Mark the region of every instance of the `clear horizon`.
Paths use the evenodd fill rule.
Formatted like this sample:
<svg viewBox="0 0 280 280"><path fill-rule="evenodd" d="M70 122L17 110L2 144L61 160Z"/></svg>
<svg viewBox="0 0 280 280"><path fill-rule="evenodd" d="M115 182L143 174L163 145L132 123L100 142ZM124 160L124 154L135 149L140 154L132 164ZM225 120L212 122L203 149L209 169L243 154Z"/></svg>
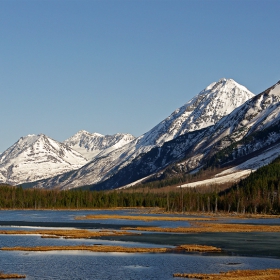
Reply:
<svg viewBox="0 0 280 280"><path fill-rule="evenodd" d="M149 1L107 0L103 1L73 0L44 1L26 0L0 1L0 58L1 79L0 77L2 133L0 144L0 154L23 136L42 133L58 141L63 141L81 130L103 134L128 133L139 136L146 132L188 101L211 83L224 78L231 78L257 95L280 80L278 63L280 59L278 30L280 25L279 11L280 2L276 0L263 1L243 0L196 0L185 1L175 0Z"/></svg>

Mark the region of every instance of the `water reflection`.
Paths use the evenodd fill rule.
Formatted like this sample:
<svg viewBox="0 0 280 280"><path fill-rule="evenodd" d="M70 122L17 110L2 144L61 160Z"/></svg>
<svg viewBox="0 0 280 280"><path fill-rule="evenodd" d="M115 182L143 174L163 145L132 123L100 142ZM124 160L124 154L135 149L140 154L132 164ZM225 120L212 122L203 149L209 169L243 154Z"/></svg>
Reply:
<svg viewBox="0 0 280 280"><path fill-rule="evenodd" d="M236 257L208 257L197 255L163 254L137 254L115 253L93 253L87 252L75 251L73 252L38 252L34 253L6 252L1 253L0 265L2 270L9 272L17 271L15 272L26 274L28 279L93 279L114 279L118 280L123 279L139 280L146 279L173 279L173 272L184 272L193 273L197 272L210 273L215 273L235 269L264 269L268 267L273 268L279 268L280 264L280 259L275 259ZM233 263L238 264L233 269Z"/></svg>

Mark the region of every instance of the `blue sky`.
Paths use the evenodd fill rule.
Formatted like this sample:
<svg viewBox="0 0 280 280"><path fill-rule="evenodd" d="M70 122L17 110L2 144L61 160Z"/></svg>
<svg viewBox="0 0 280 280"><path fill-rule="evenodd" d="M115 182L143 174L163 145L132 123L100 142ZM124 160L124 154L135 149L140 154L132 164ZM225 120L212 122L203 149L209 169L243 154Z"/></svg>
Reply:
<svg viewBox="0 0 280 280"><path fill-rule="evenodd" d="M104 134L123 132L138 136L146 132L185 103L211 83L222 78L232 78L255 93L259 93L279 80L280 44L280 19L279 15L280 1L267 0L263 1L253 0L204 0L148 0L104 0L100 1L88 0L0 0L0 108L1 127L0 152L4 151L22 136L43 133L56 140L62 141L83 129Z"/></svg>

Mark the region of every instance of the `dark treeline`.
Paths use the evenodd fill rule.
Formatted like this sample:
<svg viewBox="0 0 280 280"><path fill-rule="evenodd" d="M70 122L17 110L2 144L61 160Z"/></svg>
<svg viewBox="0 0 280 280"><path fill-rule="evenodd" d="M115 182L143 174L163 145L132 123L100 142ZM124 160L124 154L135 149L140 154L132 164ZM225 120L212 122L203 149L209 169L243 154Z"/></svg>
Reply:
<svg viewBox="0 0 280 280"><path fill-rule="evenodd" d="M23 189L20 187L0 186L0 208L5 209L70 209L93 208L128 207L158 207L163 208L168 211L181 212L188 211L203 211L208 212L227 211L231 211L251 213L268 213L272 214L280 213L280 203L279 192L273 194L270 192L257 191L254 197L255 192L248 192L245 188L244 190L239 186L235 189L223 194L214 191L212 192L202 193L194 189L178 189L177 191L161 192L119 192L115 191L111 192L83 191L73 191L69 190L65 191L50 190L30 189ZM253 199L248 198L252 195Z"/></svg>
<svg viewBox="0 0 280 280"><path fill-rule="evenodd" d="M24 189L20 187L2 186L0 188L0 208L17 209L69 209L92 208L125 207L159 207L171 211L214 211L217 207L218 197L217 193L207 193L203 194L199 193L194 189L187 189L189 190L180 189L168 192L119 192L115 191L107 192L99 191L69 190L65 191L34 189Z"/></svg>
<svg viewBox="0 0 280 280"><path fill-rule="evenodd" d="M55 190L29 189L24 189L20 187L0 186L0 208L5 209L70 209L93 208L126 207L158 207L166 209L168 211L180 212L189 211L200 211L213 212L220 211L244 213L255 213L280 214L280 157L272 163L258 170L245 179L224 191L219 191L219 187L211 186L203 188L181 188L171 187L162 189L157 186L156 188L136 189L131 188L127 190L119 191L108 191L70 190L61 191ZM167 185L162 181L162 186Z"/></svg>
<svg viewBox="0 0 280 280"><path fill-rule="evenodd" d="M269 213L273 214L280 213L280 158L278 158L270 164L259 169L255 172L245 179L241 180L239 183L234 185L229 189L221 193L220 194L220 199L223 209L224 210L241 212L262 213Z"/></svg>
<svg viewBox="0 0 280 280"><path fill-rule="evenodd" d="M78 190L68 190L64 191L35 189L24 189L20 187L0 186L0 208L17 209L69 209L92 208L124 207L149 207L153 206L160 207L165 207L164 197L156 195L148 194L117 192L90 191Z"/></svg>

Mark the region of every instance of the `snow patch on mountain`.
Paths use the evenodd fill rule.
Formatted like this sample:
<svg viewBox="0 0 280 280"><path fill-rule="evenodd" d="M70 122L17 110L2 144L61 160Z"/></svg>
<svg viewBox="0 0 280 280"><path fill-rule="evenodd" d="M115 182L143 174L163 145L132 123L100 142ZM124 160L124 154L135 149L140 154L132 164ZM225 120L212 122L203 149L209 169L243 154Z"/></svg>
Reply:
<svg viewBox="0 0 280 280"><path fill-rule="evenodd" d="M271 90L269 94L272 95L276 96L280 96L280 85L278 82L272 90Z"/></svg>
<svg viewBox="0 0 280 280"><path fill-rule="evenodd" d="M268 149L263 153L248 160L234 167L225 170L217 174L212 178L205 180L195 182L182 185L181 187L189 187L206 186L218 184L222 184L230 182L233 183L245 178L255 171L261 167L269 164L280 155L280 144Z"/></svg>
<svg viewBox="0 0 280 280"><path fill-rule="evenodd" d="M225 175L218 177L216 177L200 181L184 184L178 187L186 188L184 187L190 187L207 186L223 184L228 183L234 183L240 181L240 180L245 178L251 174L252 170L248 169L249 170L245 170L234 172L230 174Z"/></svg>
<svg viewBox="0 0 280 280"><path fill-rule="evenodd" d="M271 147L266 150L261 154L250 159L234 167L227 169L216 175L217 176L222 176L226 174L230 174L238 171L247 170L255 171L256 170L263 166L267 165L270 163L279 156L280 156L280 144L278 144L272 147Z"/></svg>

